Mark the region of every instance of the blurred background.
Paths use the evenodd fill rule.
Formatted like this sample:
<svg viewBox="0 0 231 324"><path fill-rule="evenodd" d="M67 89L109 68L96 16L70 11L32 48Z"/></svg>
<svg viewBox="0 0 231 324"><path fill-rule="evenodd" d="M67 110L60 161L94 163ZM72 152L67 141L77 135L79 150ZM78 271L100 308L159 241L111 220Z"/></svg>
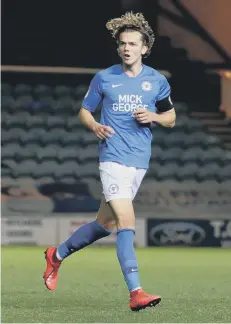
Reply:
<svg viewBox="0 0 231 324"><path fill-rule="evenodd" d="M216 246L231 247L231 50L230 35L227 30L230 20L231 0L196 1L192 0L135 0L65 1L56 1L2 0L1 134L1 169L2 245L56 245L68 237L73 230L94 218L99 205L101 194L98 167L97 140L93 133L84 128L76 117L90 81L96 72L119 62L115 43L105 27L106 21L127 11L142 12L156 33L156 40L152 53L144 62L164 74L172 87L172 97L177 115L176 125L172 130L158 127L153 130L152 158L150 168L134 203L137 217L136 246L148 246L176 245L187 246ZM115 234L103 240L98 244L113 244L117 238ZM97 120L100 116L100 106L94 115Z"/></svg>

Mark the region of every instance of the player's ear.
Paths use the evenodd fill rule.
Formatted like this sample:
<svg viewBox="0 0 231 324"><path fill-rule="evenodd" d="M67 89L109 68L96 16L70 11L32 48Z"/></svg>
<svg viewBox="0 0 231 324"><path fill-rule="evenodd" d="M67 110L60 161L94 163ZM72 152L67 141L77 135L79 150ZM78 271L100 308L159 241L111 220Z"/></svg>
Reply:
<svg viewBox="0 0 231 324"><path fill-rule="evenodd" d="M145 45L143 45L141 53L143 54L141 55L145 55L148 50L148 47Z"/></svg>
<svg viewBox="0 0 231 324"><path fill-rule="evenodd" d="M119 56L121 56L120 53L119 47L118 49L117 47L117 52Z"/></svg>

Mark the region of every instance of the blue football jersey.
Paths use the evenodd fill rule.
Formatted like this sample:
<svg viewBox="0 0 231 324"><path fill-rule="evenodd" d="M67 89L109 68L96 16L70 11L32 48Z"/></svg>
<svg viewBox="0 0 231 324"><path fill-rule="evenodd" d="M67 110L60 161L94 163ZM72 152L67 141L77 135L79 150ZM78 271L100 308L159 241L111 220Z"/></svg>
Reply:
<svg viewBox="0 0 231 324"><path fill-rule="evenodd" d="M135 118L133 114L137 108L145 108L156 113L155 103L166 98L170 95L170 87L166 78L156 70L144 64L141 72L135 77L130 77L122 70L122 65L118 64L110 67L97 73L92 80L88 91L82 103L82 107L92 112L94 112L98 105L102 102L101 118L100 123L104 125L111 126L115 132L112 136L100 142L99 147L99 158L100 162L108 161L115 162L128 166L132 166L138 168L148 168L151 154L151 149L152 133L150 128L139 123Z"/></svg>

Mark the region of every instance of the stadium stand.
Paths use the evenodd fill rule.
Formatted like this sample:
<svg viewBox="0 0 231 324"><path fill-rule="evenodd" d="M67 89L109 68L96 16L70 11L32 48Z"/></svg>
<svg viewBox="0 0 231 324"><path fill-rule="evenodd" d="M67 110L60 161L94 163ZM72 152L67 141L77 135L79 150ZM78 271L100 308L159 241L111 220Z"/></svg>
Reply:
<svg viewBox="0 0 231 324"><path fill-rule="evenodd" d="M51 86L44 84L31 85L22 83L13 85L5 83L2 86L2 160L6 167L2 169L2 176L15 179L23 177L31 177L39 182L45 179L52 179L56 182L66 178L70 183L79 178L87 183L99 178L97 163L97 139L94 134L83 128L76 116L83 97L88 87L84 85L73 87L62 85ZM160 181L171 179L181 182L185 180L195 180L199 182L209 180L224 181L231 178L230 169L231 151L224 147L220 139L210 134L199 119L191 118L188 107L186 103L176 102L175 106L177 114L176 126L172 129L166 129L157 126L153 129L152 160L147 177ZM99 111L95 114L99 119Z"/></svg>

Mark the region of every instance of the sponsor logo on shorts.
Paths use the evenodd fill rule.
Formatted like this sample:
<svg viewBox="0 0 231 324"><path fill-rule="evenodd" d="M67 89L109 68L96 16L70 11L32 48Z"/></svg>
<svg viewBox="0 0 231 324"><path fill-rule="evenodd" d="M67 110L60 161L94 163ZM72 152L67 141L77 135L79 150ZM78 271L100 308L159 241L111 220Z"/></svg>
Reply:
<svg viewBox="0 0 231 324"><path fill-rule="evenodd" d="M119 186L116 184L111 184L109 187L109 193L112 194L116 194L119 190Z"/></svg>

